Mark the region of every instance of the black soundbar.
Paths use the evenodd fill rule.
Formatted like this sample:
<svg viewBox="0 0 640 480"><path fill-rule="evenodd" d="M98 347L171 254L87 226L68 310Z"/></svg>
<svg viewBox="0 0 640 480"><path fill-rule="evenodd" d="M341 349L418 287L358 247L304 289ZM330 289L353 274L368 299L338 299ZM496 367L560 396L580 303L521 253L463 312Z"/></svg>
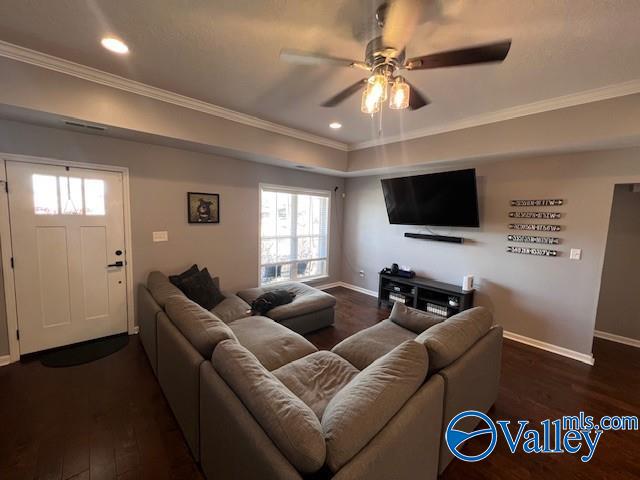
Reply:
<svg viewBox="0 0 640 480"><path fill-rule="evenodd" d="M458 237L439 235L428 234L414 233L407 232L403 235L408 238L414 238L418 239L438 241L440 242L455 243L461 244L465 242L463 237Z"/></svg>

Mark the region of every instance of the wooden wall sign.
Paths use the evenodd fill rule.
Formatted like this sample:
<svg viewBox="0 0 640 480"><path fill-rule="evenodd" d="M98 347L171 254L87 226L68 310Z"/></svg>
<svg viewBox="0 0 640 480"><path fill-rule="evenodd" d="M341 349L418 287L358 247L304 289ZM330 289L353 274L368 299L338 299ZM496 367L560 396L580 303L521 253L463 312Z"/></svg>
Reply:
<svg viewBox="0 0 640 480"><path fill-rule="evenodd" d="M506 251L510 253L530 255L539 256L544 256L555 257L559 254L556 250L551 250L538 248L522 247L517 247L507 246Z"/></svg>
<svg viewBox="0 0 640 480"><path fill-rule="evenodd" d="M508 235L507 237L508 241L524 243L531 243L553 245L557 245L560 243L560 239L556 237L545 237L525 235Z"/></svg>
<svg viewBox="0 0 640 480"><path fill-rule="evenodd" d="M563 199L540 199L538 200L511 200L511 206L518 207L529 207L534 206L538 207L555 206L563 206Z"/></svg>
<svg viewBox="0 0 640 480"><path fill-rule="evenodd" d="M509 224L509 229L514 230L540 231L551 232L557 232L561 230L561 226L557 225L535 224Z"/></svg>
<svg viewBox="0 0 640 480"><path fill-rule="evenodd" d="M509 217L513 218L536 219L557 219L561 218L561 213L557 212L509 212Z"/></svg>

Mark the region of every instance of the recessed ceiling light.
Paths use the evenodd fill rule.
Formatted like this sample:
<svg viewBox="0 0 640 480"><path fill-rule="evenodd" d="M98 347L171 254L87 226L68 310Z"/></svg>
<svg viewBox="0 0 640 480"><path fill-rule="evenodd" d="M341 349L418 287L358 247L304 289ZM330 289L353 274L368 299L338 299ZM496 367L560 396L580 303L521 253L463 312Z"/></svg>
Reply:
<svg viewBox="0 0 640 480"><path fill-rule="evenodd" d="M333 129L340 129L342 126L342 124L338 122L333 122L329 124L329 127Z"/></svg>
<svg viewBox="0 0 640 480"><path fill-rule="evenodd" d="M102 46L112 52L120 54L125 54L129 52L129 49L127 45L119 39L111 37L106 37L101 40Z"/></svg>

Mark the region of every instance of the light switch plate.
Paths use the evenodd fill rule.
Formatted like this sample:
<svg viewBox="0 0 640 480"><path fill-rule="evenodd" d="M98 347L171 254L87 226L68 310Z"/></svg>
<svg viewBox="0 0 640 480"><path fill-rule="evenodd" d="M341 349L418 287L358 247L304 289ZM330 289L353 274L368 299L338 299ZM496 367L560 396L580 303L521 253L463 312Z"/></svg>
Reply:
<svg viewBox="0 0 640 480"><path fill-rule="evenodd" d="M168 240L168 232L166 231L156 231L154 232L153 233L153 242L167 242Z"/></svg>
<svg viewBox="0 0 640 480"><path fill-rule="evenodd" d="M580 260L581 258L581 253L582 253L581 249L576 249L572 248L570 251L570 259L575 260Z"/></svg>

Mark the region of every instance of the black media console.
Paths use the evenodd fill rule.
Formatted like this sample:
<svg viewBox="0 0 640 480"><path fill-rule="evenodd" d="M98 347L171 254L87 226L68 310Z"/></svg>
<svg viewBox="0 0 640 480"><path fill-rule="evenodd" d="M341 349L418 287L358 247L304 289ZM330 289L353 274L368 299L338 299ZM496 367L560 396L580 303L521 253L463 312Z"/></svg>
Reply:
<svg viewBox="0 0 640 480"><path fill-rule="evenodd" d="M384 306L391 307L395 301L401 301L408 306L446 317L454 315L473 306L474 291L463 291L461 287L420 277L405 278L383 273L380 273L378 299L378 307Z"/></svg>

